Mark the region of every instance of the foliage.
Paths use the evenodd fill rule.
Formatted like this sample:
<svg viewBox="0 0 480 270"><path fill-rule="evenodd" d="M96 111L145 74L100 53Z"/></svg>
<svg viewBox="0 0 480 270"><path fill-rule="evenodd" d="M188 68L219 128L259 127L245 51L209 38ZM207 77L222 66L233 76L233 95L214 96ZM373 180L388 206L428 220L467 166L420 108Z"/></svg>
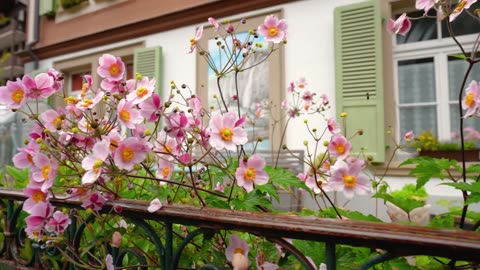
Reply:
<svg viewBox="0 0 480 270"><path fill-rule="evenodd" d="M78 5L84 2L89 1L87 0L60 0L60 3L63 9L69 9Z"/></svg>
<svg viewBox="0 0 480 270"><path fill-rule="evenodd" d="M433 135L433 131L429 131L423 130L420 135L416 136L412 139L406 142L405 146L408 148L415 149L420 152L425 150L432 151L454 151L461 150L461 144L458 142L440 142L437 137ZM476 141L473 140L469 141L465 141L464 144L465 150L477 149Z"/></svg>

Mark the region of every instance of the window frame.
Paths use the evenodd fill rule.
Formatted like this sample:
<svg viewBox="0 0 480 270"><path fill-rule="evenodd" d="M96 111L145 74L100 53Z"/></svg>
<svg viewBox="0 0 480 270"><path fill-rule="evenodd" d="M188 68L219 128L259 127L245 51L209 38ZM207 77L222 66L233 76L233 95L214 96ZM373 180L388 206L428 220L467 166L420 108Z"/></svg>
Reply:
<svg viewBox="0 0 480 270"><path fill-rule="evenodd" d="M284 64L284 54L282 49L276 51L268 57L269 77L270 82L268 100L273 102L274 106L272 107L271 115L269 121L269 133L271 140L269 150L274 151L281 147L281 131L284 130L285 122L280 104L285 97ZM205 60L199 55L198 50L195 50L196 58L196 80L197 92L204 103L204 108L208 110L208 66ZM283 10L274 10L267 13L256 14L245 18L236 18L229 20L236 28L236 32L245 32L263 23L266 15L276 15L279 19L283 17ZM215 38L216 34L212 25L204 26L202 39L198 42L201 48L208 48L208 40ZM240 23L240 19L246 19L247 23L245 24ZM285 137L283 143L288 139ZM273 127L274 122L277 126ZM220 19L219 22L225 21Z"/></svg>
<svg viewBox="0 0 480 270"><path fill-rule="evenodd" d="M449 100L448 77L448 56L454 54L458 54L460 50L452 37L441 37L441 22L437 22L437 28L438 34L437 39L401 44L396 44L396 38L392 38L391 44L392 48L393 78L393 84L395 104L396 122L396 140L400 142L404 134L400 134L400 107L399 96L398 73L398 65L399 61L426 58L432 57L434 59L435 91L436 98L435 102L437 118L437 128L434 132L438 137L440 141L447 141L451 140L451 121L450 104L456 103ZM457 36L457 39L467 52L471 50L478 34ZM406 12L412 11L411 7L392 11L393 16Z"/></svg>

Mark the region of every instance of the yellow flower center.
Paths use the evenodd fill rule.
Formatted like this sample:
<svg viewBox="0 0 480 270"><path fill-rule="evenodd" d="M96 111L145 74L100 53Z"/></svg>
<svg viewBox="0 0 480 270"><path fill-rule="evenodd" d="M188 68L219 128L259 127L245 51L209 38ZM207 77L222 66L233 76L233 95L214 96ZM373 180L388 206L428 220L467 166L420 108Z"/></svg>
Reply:
<svg viewBox="0 0 480 270"><path fill-rule="evenodd" d="M84 99L82 104L80 105L83 107L87 107L93 104L93 101L87 98L88 99Z"/></svg>
<svg viewBox="0 0 480 270"><path fill-rule="evenodd" d="M220 130L220 134L223 140L226 141L231 141L233 137L234 133L233 132L230 128L223 128Z"/></svg>
<svg viewBox="0 0 480 270"><path fill-rule="evenodd" d="M53 125L57 128L61 128L62 120L60 117L61 116L57 116L53 121Z"/></svg>
<svg viewBox="0 0 480 270"><path fill-rule="evenodd" d="M27 154L26 157L29 162L33 164L34 162L33 161L33 157L29 154Z"/></svg>
<svg viewBox="0 0 480 270"><path fill-rule="evenodd" d="M42 175L44 179L48 179L49 177L50 165L46 164L48 165L44 165L41 171L42 173Z"/></svg>
<svg viewBox="0 0 480 270"><path fill-rule="evenodd" d="M357 185L356 184L357 181L355 176L344 174L343 176L343 180L345 187L349 188L353 188Z"/></svg>
<svg viewBox="0 0 480 270"><path fill-rule="evenodd" d="M127 122L130 121L131 117L130 112L128 110L124 109L120 112L120 117L123 121Z"/></svg>
<svg viewBox="0 0 480 270"><path fill-rule="evenodd" d="M335 145L335 150L337 153L338 154L344 154L346 149L345 150L345 146L342 144L339 144Z"/></svg>
<svg viewBox="0 0 480 270"><path fill-rule="evenodd" d="M144 87L142 87L136 90L137 97L141 97L145 96L148 92L148 90Z"/></svg>
<svg viewBox="0 0 480 270"><path fill-rule="evenodd" d="M32 195L32 198L35 203L42 202L40 201L45 201L45 197L44 193L38 190L35 190Z"/></svg>
<svg viewBox="0 0 480 270"><path fill-rule="evenodd" d="M235 254L239 254L246 255L243 253L245 253L243 249L241 248L235 248L234 253Z"/></svg>
<svg viewBox="0 0 480 270"><path fill-rule="evenodd" d="M13 91L11 95L11 99L16 103L20 103L23 100L25 92L21 89L17 89Z"/></svg>
<svg viewBox="0 0 480 270"><path fill-rule="evenodd" d="M456 12L460 12L464 7L464 6L468 3L464 0L460 2L455 9Z"/></svg>
<svg viewBox="0 0 480 270"><path fill-rule="evenodd" d="M268 28L268 32L269 36L276 36L278 33L278 28L273 26Z"/></svg>
<svg viewBox="0 0 480 270"><path fill-rule="evenodd" d="M99 168L102 166L103 162L101 159L97 159L94 163L93 167L93 171L96 173L100 172L99 171Z"/></svg>
<svg viewBox="0 0 480 270"><path fill-rule="evenodd" d="M110 75L113 76L117 76L120 72L120 68L118 64L114 63L115 64L110 65L109 70Z"/></svg>
<svg viewBox="0 0 480 270"><path fill-rule="evenodd" d="M162 174L163 178L167 178L169 174L170 170L168 167L166 167L162 170Z"/></svg>
<svg viewBox="0 0 480 270"><path fill-rule="evenodd" d="M172 147L169 145L165 145L164 144L163 149L161 153L165 154L169 154L172 153Z"/></svg>
<svg viewBox="0 0 480 270"><path fill-rule="evenodd" d="M463 103L469 107L473 107L475 105L475 101L474 100L475 96L474 93L470 92L472 93L467 94L466 98L465 96L465 102Z"/></svg>
<svg viewBox="0 0 480 270"><path fill-rule="evenodd" d="M121 153L122 159L127 162L132 160L135 155L134 150L130 147L125 147Z"/></svg>
<svg viewBox="0 0 480 270"><path fill-rule="evenodd" d="M302 83L301 83L297 86L300 88L304 88L306 86Z"/></svg>
<svg viewBox="0 0 480 270"><path fill-rule="evenodd" d="M250 167L249 168L245 170L244 174L244 178L249 181L253 181L256 177L256 170L254 168Z"/></svg>

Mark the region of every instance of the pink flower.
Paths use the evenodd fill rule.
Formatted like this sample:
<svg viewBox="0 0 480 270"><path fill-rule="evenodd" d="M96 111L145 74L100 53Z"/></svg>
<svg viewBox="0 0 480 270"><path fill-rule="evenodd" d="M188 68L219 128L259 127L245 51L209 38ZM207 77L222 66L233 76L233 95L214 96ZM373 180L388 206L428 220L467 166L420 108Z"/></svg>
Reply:
<svg viewBox="0 0 480 270"><path fill-rule="evenodd" d="M55 92L54 85L54 81L52 77L45 73L37 74L34 79L27 75L24 76L22 80L23 84L27 90L28 96L30 98L46 98Z"/></svg>
<svg viewBox="0 0 480 270"><path fill-rule="evenodd" d="M308 173L300 173L296 176L303 182L304 182L306 186L312 190L315 194L319 194L321 193L321 189L319 189L323 186L324 182L317 173L316 178L318 180L315 180L315 177L311 175Z"/></svg>
<svg viewBox="0 0 480 270"><path fill-rule="evenodd" d="M302 89L300 90L305 90L307 88L308 84L306 81L306 79L302 77L303 78L301 78L295 82L295 85L296 87Z"/></svg>
<svg viewBox="0 0 480 270"><path fill-rule="evenodd" d="M58 165L57 161L53 159L49 159L45 154L37 153L33 159L35 166L31 168L31 180L32 180L42 185L40 189L44 192L47 192L53 184L55 177L57 174Z"/></svg>
<svg viewBox="0 0 480 270"><path fill-rule="evenodd" d="M103 207L106 201L106 199L97 191L92 193L87 196L82 198L82 204L81 206L85 209L91 209L95 211L101 210Z"/></svg>
<svg viewBox="0 0 480 270"><path fill-rule="evenodd" d="M34 164L33 157L40 151L39 149L39 145L34 142L36 141L32 140L31 140L26 148L18 148L18 152L12 159L15 166L16 167L21 169L28 168L35 165Z"/></svg>
<svg viewBox="0 0 480 270"><path fill-rule="evenodd" d="M81 100L76 104L76 108L82 111L89 109L92 109L95 105L101 101L105 93L99 89L98 88L93 99L88 98L84 98Z"/></svg>
<svg viewBox="0 0 480 270"><path fill-rule="evenodd" d="M29 185L29 187L25 188L23 191L26 196L28 196L28 199L24 202L23 206L23 210L28 213L31 213L32 209L39 203L43 203L47 202L47 193L43 192L40 188L35 188L31 186L33 185Z"/></svg>
<svg viewBox="0 0 480 270"><path fill-rule="evenodd" d="M55 233L57 235L63 233L66 228L71 224L71 221L68 216L60 211L56 211L53 215L53 217L48 220L45 226L46 231Z"/></svg>
<svg viewBox="0 0 480 270"><path fill-rule="evenodd" d="M237 145L245 144L248 140L246 131L242 127L236 125L237 121L239 120L235 113L231 112L226 113L222 116L219 112L214 112L211 117L209 125L210 131L210 145L218 150L226 149L230 151L235 151Z"/></svg>
<svg viewBox="0 0 480 270"><path fill-rule="evenodd" d="M340 160L342 160L346 158L350 153L351 148L351 144L344 136L337 134L333 135L331 140L328 146L328 150L331 156L335 157Z"/></svg>
<svg viewBox="0 0 480 270"><path fill-rule="evenodd" d="M156 122L160 117L162 110L163 106L162 105L160 96L156 93L155 92L151 94L151 99L149 99L139 104L141 116L145 118L147 121L152 122Z"/></svg>
<svg viewBox="0 0 480 270"><path fill-rule="evenodd" d="M480 88L479 84L475 81L472 81L469 86L466 90L466 94L462 102L462 108L467 111L463 117L465 118L470 116L473 115L478 108L480 103Z"/></svg>
<svg viewBox="0 0 480 270"><path fill-rule="evenodd" d="M103 54L99 59L99 66L97 70L98 75L104 78L111 80L118 81L122 79L123 79L124 74L125 70L125 65L121 59L121 58L108 54Z"/></svg>
<svg viewBox="0 0 480 270"><path fill-rule="evenodd" d="M194 115L196 117L200 116L200 113L202 108L202 104L200 98L195 96L195 97L188 98L187 101L189 108L193 109L192 110L192 115Z"/></svg>
<svg viewBox="0 0 480 270"><path fill-rule="evenodd" d="M329 131L333 134L336 134L340 132L340 125L336 122L334 118L332 117L327 120L327 127Z"/></svg>
<svg viewBox="0 0 480 270"><path fill-rule="evenodd" d="M263 24L258 27L258 31L264 38L267 42L279 43L286 39L287 34L286 29L287 31L287 26L285 21L284 19L280 20L275 16L274 15L270 15L265 18L265 19Z"/></svg>
<svg viewBox="0 0 480 270"><path fill-rule="evenodd" d="M460 0L457 5L455 9L452 12L449 17L450 22L454 20L462 13L464 9L466 9L470 8L470 6L476 2L478 1L476 0Z"/></svg>
<svg viewBox="0 0 480 270"><path fill-rule="evenodd" d="M45 224L45 223L52 214L53 210L53 206L47 202L42 202L35 205L31 210L30 215L25 220L27 227L25 230L29 238L36 240L40 238L42 234L42 230Z"/></svg>
<svg viewBox="0 0 480 270"><path fill-rule="evenodd" d="M52 78L54 82L53 87L54 91L56 91L63 88L64 79L63 74L58 71L54 69L50 69L48 72L48 75Z"/></svg>
<svg viewBox="0 0 480 270"><path fill-rule="evenodd" d="M54 110L50 109L46 111L42 113L41 112L40 118L45 122L44 124L47 129L53 132L55 132L58 130L62 129L64 122L61 117L59 113Z"/></svg>
<svg viewBox="0 0 480 270"><path fill-rule="evenodd" d="M295 84L294 82L290 82L289 87L288 85L287 90L290 94L291 93L295 91Z"/></svg>
<svg viewBox="0 0 480 270"><path fill-rule="evenodd" d="M257 252L256 260L256 264L257 270L275 270L279 269L279 266L276 264L266 261L265 260L264 256L260 253L262 252Z"/></svg>
<svg viewBox="0 0 480 270"><path fill-rule="evenodd" d="M21 107L25 104L27 99L28 91L24 86L21 80L17 78L17 81L7 81L7 86L0 86L0 102L6 104L9 109L17 109Z"/></svg>
<svg viewBox="0 0 480 270"><path fill-rule="evenodd" d="M148 151L149 151L148 144L145 140L135 137L129 137L123 141L119 143L119 144L115 152L114 161L117 166L121 169L132 170L135 164L142 162L145 158Z"/></svg>
<svg viewBox="0 0 480 270"><path fill-rule="evenodd" d="M132 101L132 104L138 104L144 101L150 97L155 89L155 85L156 81L154 78L150 80L149 81L148 77L143 77L141 81L139 82L138 83L136 89L130 93L126 96L127 101Z"/></svg>
<svg viewBox="0 0 480 270"><path fill-rule="evenodd" d="M146 209L151 213L155 212L163 207L162 206L162 205L159 199L157 198L153 200L150 203L149 207Z"/></svg>
<svg viewBox="0 0 480 270"><path fill-rule="evenodd" d="M104 139L99 141L93 146L92 153L85 157L82 161L82 168L88 171L82 176L82 185L86 185L93 184L98 178L103 171L102 166L109 154L110 144L109 140Z"/></svg>
<svg viewBox="0 0 480 270"><path fill-rule="evenodd" d="M397 20L393 21L393 19L389 19L386 23L386 30L391 33L394 34L406 35L409 31L411 27L411 23L409 19L406 14L407 13L403 13Z"/></svg>
<svg viewBox="0 0 480 270"><path fill-rule="evenodd" d="M192 124L193 120L183 112L172 112L166 116L166 121L165 123L167 128L167 132L168 136L176 138L183 139L186 135L186 133L190 128Z"/></svg>
<svg viewBox="0 0 480 270"><path fill-rule="evenodd" d="M415 8L419 10L424 9L425 13L426 13L440 0L416 0Z"/></svg>
<svg viewBox="0 0 480 270"><path fill-rule="evenodd" d="M172 163L166 160L160 158L158 164L158 169L156 173L157 178L158 178L162 180L169 180L171 177L174 170L174 167ZM166 184L166 182L161 181L160 183L162 184Z"/></svg>
<svg viewBox="0 0 480 270"><path fill-rule="evenodd" d="M260 156L255 154L248 158L247 162L240 162L239 166L236 170L235 176L236 176L238 185L245 188L246 191L249 192L253 190L253 184L259 185L263 185L267 183L269 179L268 174L264 170L265 164L265 160Z"/></svg>
<svg viewBox="0 0 480 270"><path fill-rule="evenodd" d="M133 107L133 103L128 101L124 99L123 99L118 103L117 108L117 116L121 124L125 126L126 128L131 129L135 129L135 125L138 124L142 123L143 119L141 115L137 109Z"/></svg>
<svg viewBox="0 0 480 270"><path fill-rule="evenodd" d="M326 94L322 94L320 97L322 100L323 105L325 106L329 104L329 99L327 95Z"/></svg>
<svg viewBox="0 0 480 270"><path fill-rule="evenodd" d="M370 193L371 191L370 183L368 179L365 175L361 174L361 170L364 166L364 162L360 160L356 159L357 160L351 160L351 166L342 160L338 160L331 168L331 175L329 180L327 184L329 191L342 191L347 199L351 199L355 193L360 195L364 195Z"/></svg>
<svg viewBox="0 0 480 270"><path fill-rule="evenodd" d="M308 90L307 90L303 93L302 98L305 102L306 104L310 104L312 102L313 98L313 96L316 94Z"/></svg>
<svg viewBox="0 0 480 270"><path fill-rule="evenodd" d="M411 129L410 131L406 132L404 136L404 140L408 142L412 140L414 137L414 133Z"/></svg>
<svg viewBox="0 0 480 270"><path fill-rule="evenodd" d="M214 31L217 32L219 28L219 24L215 18L211 17L210 18L209 16L208 21L213 27L214 25Z"/></svg>
<svg viewBox="0 0 480 270"><path fill-rule="evenodd" d="M195 49L197 45L197 42L202 38L203 32L203 25L199 27L196 32L195 37L190 39L190 48L188 52L186 53L192 53Z"/></svg>
<svg viewBox="0 0 480 270"><path fill-rule="evenodd" d="M225 187L224 186L224 185L219 182L217 182L215 187L214 190L222 192L224 192Z"/></svg>
<svg viewBox="0 0 480 270"><path fill-rule="evenodd" d="M231 234L229 238L229 244L226 249L225 252L226 257L229 262L232 262L234 258L235 254L243 255L244 256L248 258L249 247L246 241L242 240L237 236L239 235Z"/></svg>
<svg viewBox="0 0 480 270"><path fill-rule="evenodd" d="M107 270L114 270L113 258L112 255L108 254L107 255L105 258L105 265Z"/></svg>

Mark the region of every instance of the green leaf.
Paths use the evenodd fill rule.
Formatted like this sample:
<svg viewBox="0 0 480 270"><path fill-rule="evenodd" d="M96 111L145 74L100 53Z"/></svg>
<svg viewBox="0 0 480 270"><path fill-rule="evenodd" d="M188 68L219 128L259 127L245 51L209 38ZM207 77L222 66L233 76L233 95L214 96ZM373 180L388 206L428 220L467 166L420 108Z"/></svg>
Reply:
<svg viewBox="0 0 480 270"><path fill-rule="evenodd" d="M466 173L480 173L480 164L473 164L469 166L466 169Z"/></svg>
<svg viewBox="0 0 480 270"><path fill-rule="evenodd" d="M468 58L465 54L460 53L456 54L452 54L448 56L464 60L468 59Z"/></svg>
<svg viewBox="0 0 480 270"><path fill-rule="evenodd" d="M267 166L266 165L265 170L269 176L271 182L277 185L278 185L286 190L290 191L292 187L301 188L306 190L310 190L309 189L293 172L286 170L282 168L274 168L271 166Z"/></svg>
<svg viewBox="0 0 480 270"><path fill-rule="evenodd" d="M401 166L409 164L416 164L416 167L410 171L409 175L414 175L417 179L417 189L422 187L432 178L438 178L443 180L449 176L447 171L453 167L455 169L457 165L455 160L441 159L436 159L429 157L419 157L415 158L412 158L405 161L401 164Z"/></svg>
<svg viewBox="0 0 480 270"><path fill-rule="evenodd" d="M221 198L214 195L211 195L207 197L206 196L205 200L208 206L215 207L215 208L230 209L230 207L228 203L221 199Z"/></svg>
<svg viewBox="0 0 480 270"><path fill-rule="evenodd" d="M265 207L268 209L272 209L272 204L270 200L268 200L262 192L258 190L254 190L252 191L241 195L233 200L232 200L231 204L235 207L235 209L241 210L254 211L258 211L258 205Z"/></svg>
<svg viewBox="0 0 480 270"><path fill-rule="evenodd" d="M465 203L466 204L472 204L480 202L480 193L471 193Z"/></svg>
<svg viewBox="0 0 480 270"><path fill-rule="evenodd" d="M277 202L280 202L280 198L277 190L275 186L272 183L268 183L264 185L256 185L255 188L265 194L267 194L274 198Z"/></svg>
<svg viewBox="0 0 480 270"><path fill-rule="evenodd" d="M12 177L15 181L14 187L19 188L21 188L26 187L28 180L29 170L27 169L20 169L10 166L6 166L7 173Z"/></svg>
<svg viewBox="0 0 480 270"><path fill-rule="evenodd" d="M480 193L480 182L468 183L462 182L458 182L456 183L443 183L443 185L446 185L454 187L457 189L464 191L472 192L476 193Z"/></svg>

